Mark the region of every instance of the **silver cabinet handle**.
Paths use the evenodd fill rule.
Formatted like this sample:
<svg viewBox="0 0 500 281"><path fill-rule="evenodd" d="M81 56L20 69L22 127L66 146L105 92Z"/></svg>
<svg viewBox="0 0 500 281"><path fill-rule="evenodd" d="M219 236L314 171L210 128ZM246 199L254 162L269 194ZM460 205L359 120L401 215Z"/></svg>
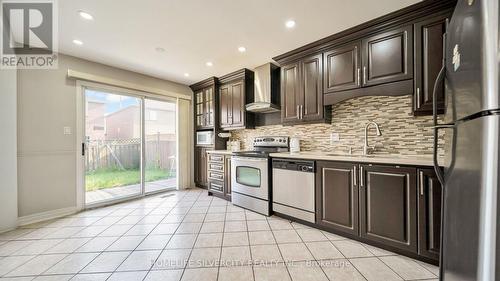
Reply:
<svg viewBox="0 0 500 281"><path fill-rule="evenodd" d="M362 165L360 168L360 187L364 187L364 170Z"/></svg>
<svg viewBox="0 0 500 281"><path fill-rule="evenodd" d="M416 88L416 92L417 100L416 98L417 104L417 108L420 108L421 107L420 94L420 88L418 87Z"/></svg>
<svg viewBox="0 0 500 281"><path fill-rule="evenodd" d="M420 195L423 196L424 196L424 175L422 171L419 172L420 182Z"/></svg>
<svg viewBox="0 0 500 281"><path fill-rule="evenodd" d="M297 105L296 114L297 112L297 119L300 119L300 105Z"/></svg>
<svg viewBox="0 0 500 281"><path fill-rule="evenodd" d="M353 185L356 186L357 186L357 167L355 164L353 167Z"/></svg>
<svg viewBox="0 0 500 281"><path fill-rule="evenodd" d="M367 70L365 65L363 68L363 84L366 84L367 82Z"/></svg>
<svg viewBox="0 0 500 281"><path fill-rule="evenodd" d="M360 86L361 86L361 70L359 67L357 70L357 77L358 75L357 80L357 85Z"/></svg>
<svg viewBox="0 0 500 281"><path fill-rule="evenodd" d="M301 116L300 118L302 121L304 114L304 109L303 105L300 105L300 112Z"/></svg>

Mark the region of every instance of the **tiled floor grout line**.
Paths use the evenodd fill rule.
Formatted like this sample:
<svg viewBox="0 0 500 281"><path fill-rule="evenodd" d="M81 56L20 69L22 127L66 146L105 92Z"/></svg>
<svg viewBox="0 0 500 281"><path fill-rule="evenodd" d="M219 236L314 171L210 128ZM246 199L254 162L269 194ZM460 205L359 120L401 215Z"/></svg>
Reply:
<svg viewBox="0 0 500 281"><path fill-rule="evenodd" d="M201 226L200 229L196 235L196 237L190 250L190 252L185 262L187 263L185 264L184 265L183 270L179 280L183 280L182 279L184 275L191 256L201 231ZM186 214L179 225L179 228L182 223L183 223L186 217L189 213L195 203L193 203L193 204L186 213ZM206 214L205 212L202 224L202 226L206 218ZM201 194L201 192L197 197L198 200ZM196 202L197 200L193 201ZM213 202L213 197L212 200ZM175 236L175 233L174 234Z"/></svg>
<svg viewBox="0 0 500 281"><path fill-rule="evenodd" d="M285 259L279 246L279 244L275 236L274 232L270 223L269 222L269 218L266 218L266 222L267 222L274 240L275 240L276 244L276 248L277 247L283 261L283 264L287 272L290 279L290 280L294 280L293 279L287 265L287 261ZM292 227L293 229L293 226Z"/></svg>
<svg viewBox="0 0 500 281"><path fill-rule="evenodd" d="M150 213L152 212L152 210L147 214L143 215L141 219L135 224L130 227L125 233L120 236L112 243L107 247L100 252L95 258L84 267L80 270L79 270L77 274L81 273L81 271L91 263L98 257L102 254L107 252L105 251L120 239L120 238L124 237L127 232L135 226L140 224L139 223L139 222ZM139 242L134 250L130 251L129 255L123 259L121 263L111 272L104 272L107 273L111 273L106 280L108 280L116 271L128 258L139 246L148 236L147 235ZM118 224L115 224L122 220L121 219L116 222L105 229L107 229L112 226ZM139 209L139 207L137 207L132 210L129 214L133 213L134 211ZM162 222L160 221L161 222L156 224L155 228ZM165 217L169 214L166 214L162 220L166 218ZM128 216L126 214L122 219ZM130 250L123 250L124 252L127 251L127 252ZM106 230L103 230L100 234L104 232ZM160 205L162 204L159 204L155 209ZM94 237L98 237L99 234ZM180 198L181 199L186 195ZM143 235L139 235L137 236L141 236ZM153 198L155 197L150 197Z"/></svg>
<svg viewBox="0 0 500 281"><path fill-rule="evenodd" d="M229 203L226 203L225 205L224 218L222 222L223 223L222 230L222 238L220 247L219 260L217 266L218 267L217 272L216 280L220 279L219 278L220 270L222 259L223 246L225 233L226 218L227 210ZM212 200L211 204L212 204L214 200ZM200 231L201 233L201 230Z"/></svg>
<svg viewBox="0 0 500 281"><path fill-rule="evenodd" d="M126 236L125 234L136 225L138 225L140 221L140 219L136 224L132 225L125 233L120 236L112 243L107 247L104 249L93 259L78 271L76 274L78 274L85 268L102 254L106 252L106 250L119 240L121 238ZM135 249L146 239L147 235L137 244L137 245L125 258L115 269L109 276L106 280L108 280L113 274L123 263L133 252L134 254ZM121 221L121 219L107 228L105 229L107 229L114 225L118 225L116 223L120 221ZM137 211L138 208L133 209ZM147 214L143 216L143 219L146 215L147 217ZM99 233L102 233L106 230L103 230L103 231ZM96 237L100 237L97 234ZM122 219L126 217L125 215ZM50 269L50 268L45 271L45 272ZM143 235L139 235L137 236L141 236ZM125 250L123 251L127 251L129 250ZM134 211L130 212L131 213Z"/></svg>
<svg viewBox="0 0 500 281"><path fill-rule="evenodd" d="M174 235L179 228L186 216L189 211L192 207L188 210L188 211L183 217L183 218L177 227L170 236L170 237L161 250L158 256L152 264L151 266L144 277L143 279L144 281L153 269L158 260L162 254L165 250L168 244L171 240ZM179 202L181 202L185 195L180 198L179 199L176 204L172 207L162 220L166 218L175 207L176 206L177 206ZM150 232L151 234L157 226L161 224L161 220Z"/></svg>
<svg viewBox="0 0 500 281"><path fill-rule="evenodd" d="M61 219L62 222L55 220L49 223L36 225L38 227L28 232L21 231L19 235L13 235L11 239L0 241L0 247L8 243L18 241L32 241L15 250L9 255L0 257L1 260L7 257L12 257L33 256L14 268L9 268L9 271L2 276L4 276L29 262L34 258L46 255L61 255L60 259L38 275L28 275L25 277L35 278L42 276L67 276L73 278L78 275L85 274L81 272L97 258L105 253L116 252L129 252L112 271L98 272L93 272L88 274L97 274L102 273L109 274L108 279L114 274L118 272L145 272L143 279L147 279L151 271L162 271L161 268L154 269L155 264L161 256L163 252L167 250L168 245L173 237L178 234L191 235L195 236L193 244L189 249L190 250L186 263L193 257L193 252L201 234L219 233L219 229L202 232L203 227L208 221L209 214L214 214L213 219L209 222L218 223L218 229L222 224L219 260L216 277L218 281L221 276L221 272L224 243L227 234L232 233L244 225L246 229L247 246L249 250L251 264L244 264L252 269L252 278L256 280L256 262L252 260L254 257L250 240L250 232L254 232L265 231L269 231L274 240L274 244L262 244L262 246L268 246L275 245L282 259L290 279L292 279L291 272L288 267L278 243L274 232L282 229L278 222L277 229L272 229L271 225L274 219L281 220L283 218L267 217L262 218L266 223L268 230L260 230L259 224L251 231L249 228L249 216L251 212L233 205L229 202L224 202L224 205L215 197L208 199L204 193L206 190L193 189L177 193L177 196L171 199L164 200L154 197L150 197L149 200L140 200L131 204L124 203L118 204L116 208L108 209L104 207L98 211L87 214L73 215ZM347 258L345 254L334 244L335 239L331 240L324 231L306 226L302 227L300 223L294 224L291 220L282 220L291 225L287 229L292 230L299 238L315 262L321 269L327 280L331 280L321 263L326 260L340 260L341 258L348 261L358 273L366 279L366 277L351 261L355 259L363 259L374 258L390 269L395 275L404 280L404 279L396 270L383 260L386 254L379 255L364 244L354 240L344 239L338 239L339 242L343 240L353 242L361 246L373 256L367 257L357 257ZM48 271L55 267L70 256L77 254L96 254L96 256L88 262L84 261L85 265L76 273L48 273ZM116 271L136 252L158 251L159 253L155 260L151 260L152 265L147 269L136 269L132 268L124 270ZM313 255L311 248L306 243L326 241L336 249L340 254L339 258L327 259L319 259ZM143 243L150 237L157 235L167 235L160 232L154 235L154 231L162 224L176 224L175 229L171 230L167 225L168 235L168 239L162 247L163 238L160 243L153 240L153 247L139 249L139 246ZM57 239L62 240L39 253L32 255L16 255L14 254L38 241L51 240ZM88 244L92 240L101 237L112 237L116 239L97 251L85 252L76 252L81 248ZM137 239L137 244L134 249L106 251L119 240L125 237L132 237L141 235L142 239ZM303 232L307 235L308 229L319 231L324 236L326 236L326 240L307 239L299 234ZM432 267L426 267L424 263L410 258L420 269L423 268L433 277L429 279L406 279L407 281L412 280L432 280L434 277L439 278L434 274ZM68 243L61 248L60 253L47 253L50 249L72 239L89 239L82 244L77 241ZM110 228L119 225L124 225L123 229L128 228L124 231L119 227L116 229L120 235L116 236L98 236ZM92 226L103 226L98 232L78 237L74 236ZM134 219L135 223L131 224L121 224L119 223L129 216L138 216ZM30 233L35 237L37 229L43 235L34 239L20 239ZM230 232L226 232L226 227L228 222L237 222L241 223L235 223L234 227ZM188 269L187 263L181 268L175 270L182 270L180 277L182 279ZM94 225L107 218L112 223L108 225ZM194 267L191 269L202 268L215 268L212 266L204 266L200 267ZM79 228L81 229L73 233L70 228ZM185 233L177 233L182 226ZM279 244L293 244L300 241L295 242L285 242ZM144 225L144 228L138 228L134 230L135 226ZM55 229L45 233L43 229ZM200 224L194 227L185 224ZM116 221L112 222L114 217L120 217ZM258 217L252 221L262 221ZM401 255L395 254L391 255L386 255L396 257ZM227 244L227 247L240 246ZM29 273L23 270L18 273ZM95 219L85 220L85 218L97 218ZM54 233L61 231L58 235L54 235ZM36 251L37 245L32 249ZM186 248L174 248L177 249L188 249ZM223 214L223 219L219 219ZM52 235L54 237L45 238ZM218 208L224 206L224 209ZM121 215L125 213L129 215Z"/></svg>
<svg viewBox="0 0 500 281"><path fill-rule="evenodd" d="M63 260L74 253L80 248L82 247L93 239L93 238L92 238L83 245L81 246L71 253L61 253L61 255L66 255L56 263L50 267L48 268L40 274L38 276L42 275ZM48 249L43 252L39 254L34 255L33 258L16 267L3 275L4 276L8 275L11 272L22 266L28 262L36 258L36 257L44 255L43 253L47 251ZM99 253L93 260L88 263L85 267L89 264L102 253L106 250L104 250L100 252L82 252L82 254L87 253ZM73 236L74 234L72 236L65 238L59 238L63 240L60 242L53 246L55 246L59 244ZM67 227L67 226L62 225L58 227L53 227L55 228L59 228L54 231L55 232L59 229ZM104 230L99 233L103 232L110 227L116 224L111 224ZM42 238L36 239L36 241L43 240L52 240L50 239L43 239L43 237ZM27 245L17 250L18 251L22 250L24 248L29 246L30 244ZM100 219L98 219L95 223L100 220L107 216L105 216ZM114 241L110 246L120 238L120 237ZM44 237L45 237L51 234L46 234ZM88 227L89 226L82 228L82 230ZM45 254L48 255L56 255L54 254ZM100 234L97 234L94 238L98 236ZM52 238L55 239L60 239L58 238ZM22 276L17 276L20 277L24 277ZM90 227L93 223L92 224L89 225ZM21 241L23 240L19 240L17 241ZM28 276L26 277L30 277L32 276ZM78 274L77 272L75 275Z"/></svg>
<svg viewBox="0 0 500 281"><path fill-rule="evenodd" d="M303 238L302 237L297 231L293 225L292 224L292 227L302 242L313 258L314 260L317 264L323 273L327 280L334 281L330 279L326 273L323 268L314 255L307 245ZM326 237L322 232L318 230L321 234L322 235L329 241L328 237ZM309 228L304 228L307 229ZM314 229L313 227L312 229Z"/></svg>
<svg viewBox="0 0 500 281"><path fill-rule="evenodd" d="M250 233L248 225L247 211L245 209L244 212L244 216L246 228L247 231L246 231L248 242L248 246L249 248L251 265L250 265L252 273L253 280L255 281L255 270L254 272L255 261L253 260L252 247L250 241L250 237L249 233Z"/></svg>

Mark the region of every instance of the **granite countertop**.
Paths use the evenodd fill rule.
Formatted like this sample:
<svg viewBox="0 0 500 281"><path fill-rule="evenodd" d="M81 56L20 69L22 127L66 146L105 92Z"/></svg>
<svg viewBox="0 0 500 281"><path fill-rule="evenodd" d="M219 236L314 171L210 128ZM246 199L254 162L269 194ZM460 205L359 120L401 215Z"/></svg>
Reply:
<svg viewBox="0 0 500 281"><path fill-rule="evenodd" d="M317 160L336 161L357 162L364 163L383 164L405 165L418 166L433 166L433 158L428 156L414 155L382 155L372 154L368 156L358 155L353 155L331 154L323 152L304 151L297 153L291 153L287 152L279 153L271 153L270 156L276 158L287 158L296 159ZM210 150L206 152L208 153L230 155L234 152L227 150ZM439 159L439 164L443 163L443 159Z"/></svg>
<svg viewBox="0 0 500 281"><path fill-rule="evenodd" d="M231 155L232 153L232 151L228 150L210 150L206 152L209 153L218 154Z"/></svg>
<svg viewBox="0 0 500 281"><path fill-rule="evenodd" d="M369 156L357 155L352 155L330 154L322 152L307 152L291 153L285 152L287 153L271 153L270 156L277 158L287 158L298 159L317 160L342 161L353 162L372 163L401 165L424 166L433 166L433 157L419 156L420 155L413 156L381 155L373 154ZM442 163L442 159L439 159L439 162Z"/></svg>

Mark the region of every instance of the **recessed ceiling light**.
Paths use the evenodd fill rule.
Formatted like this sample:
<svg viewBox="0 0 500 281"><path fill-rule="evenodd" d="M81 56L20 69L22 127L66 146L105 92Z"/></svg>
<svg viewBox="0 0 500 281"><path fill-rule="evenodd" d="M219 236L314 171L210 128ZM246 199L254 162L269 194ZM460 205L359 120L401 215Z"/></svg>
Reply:
<svg viewBox="0 0 500 281"><path fill-rule="evenodd" d="M184 73L185 78L186 77L189 77L189 73Z"/></svg>
<svg viewBox="0 0 500 281"><path fill-rule="evenodd" d="M81 17L84 19L88 20L92 20L95 18L89 13L81 10L79 11L78 12L78 13L80 16Z"/></svg>
<svg viewBox="0 0 500 281"><path fill-rule="evenodd" d="M240 46L239 48L238 46L238 51L243 53L244 52L246 51L246 48L242 46Z"/></svg>
<svg viewBox="0 0 500 281"><path fill-rule="evenodd" d="M293 28L296 24L297 23L293 20L287 20L285 24L287 28Z"/></svg>
<svg viewBox="0 0 500 281"><path fill-rule="evenodd" d="M161 47L159 47L155 48L156 51L160 53L161 53L165 52L165 49Z"/></svg>
<svg viewBox="0 0 500 281"><path fill-rule="evenodd" d="M83 42L79 40L75 39L72 41L75 45L83 45Z"/></svg>
<svg viewBox="0 0 500 281"><path fill-rule="evenodd" d="M213 66L213 63L209 61L210 62L206 62L206 66L210 66L209 67Z"/></svg>

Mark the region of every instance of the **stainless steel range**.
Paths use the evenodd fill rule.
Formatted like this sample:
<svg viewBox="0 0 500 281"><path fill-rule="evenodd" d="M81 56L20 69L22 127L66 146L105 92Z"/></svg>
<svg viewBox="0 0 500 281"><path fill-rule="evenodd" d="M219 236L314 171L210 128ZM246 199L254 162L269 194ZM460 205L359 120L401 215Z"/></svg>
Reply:
<svg viewBox="0 0 500 281"><path fill-rule="evenodd" d="M237 152L233 153L231 164L232 204L269 216L271 208L270 204L271 180L271 163L269 154L275 152L285 152L289 151L289 141L288 137L255 137L253 144L254 150Z"/></svg>

